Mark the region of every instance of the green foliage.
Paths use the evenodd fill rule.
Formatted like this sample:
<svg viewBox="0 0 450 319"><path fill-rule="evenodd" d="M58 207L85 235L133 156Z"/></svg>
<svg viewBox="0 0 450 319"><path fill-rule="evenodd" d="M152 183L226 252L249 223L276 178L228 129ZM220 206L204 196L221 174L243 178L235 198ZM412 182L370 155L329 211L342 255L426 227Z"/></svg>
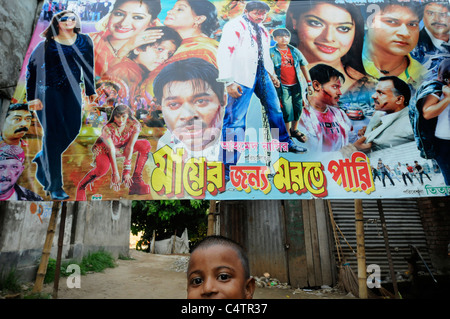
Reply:
<svg viewBox="0 0 450 319"><path fill-rule="evenodd" d="M100 272L107 268L113 268L116 266L115 263L114 258L109 252L103 251L99 251L97 252L89 254L82 259L81 264L73 261L68 261L61 263L60 277L67 277L73 273L71 272L67 272L67 267L72 264L78 264L80 267L80 271L81 275L85 275L88 271L95 272ZM55 277L56 263L55 259L49 258L46 275L43 282L47 284L53 282Z"/></svg>
<svg viewBox="0 0 450 319"><path fill-rule="evenodd" d="M209 201L203 200L160 200L156 201L132 201L132 207L131 230L135 236L140 232L144 233L141 239L137 244L137 249L142 249L142 247L149 244L153 236L153 231L155 231L156 240L160 240L169 238L176 232L177 236L181 235L186 227L188 230L188 236L192 243L206 236L207 224L207 216L209 205Z"/></svg>
<svg viewBox="0 0 450 319"><path fill-rule="evenodd" d="M21 288L20 285L18 276L15 269L13 269L6 272L2 270L0 273L0 290L5 291L15 292L19 292Z"/></svg>

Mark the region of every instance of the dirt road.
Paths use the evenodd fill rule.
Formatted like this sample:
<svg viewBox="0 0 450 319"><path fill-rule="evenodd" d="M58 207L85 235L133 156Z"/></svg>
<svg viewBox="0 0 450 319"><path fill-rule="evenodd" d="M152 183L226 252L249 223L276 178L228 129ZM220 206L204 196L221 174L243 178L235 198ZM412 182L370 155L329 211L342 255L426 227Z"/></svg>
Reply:
<svg viewBox="0 0 450 319"><path fill-rule="evenodd" d="M117 260L117 267L107 269L101 273L92 273L81 277L81 288L67 288L67 278L61 278L59 285L58 299L186 299L186 274L183 270L183 260L187 260L183 256L171 255L155 255L134 250L130 250L130 256L133 260ZM308 292L298 289L264 288L257 288L254 295L254 299L344 299L355 298L346 294L327 290L317 290ZM44 286L43 292L52 293L54 283Z"/></svg>

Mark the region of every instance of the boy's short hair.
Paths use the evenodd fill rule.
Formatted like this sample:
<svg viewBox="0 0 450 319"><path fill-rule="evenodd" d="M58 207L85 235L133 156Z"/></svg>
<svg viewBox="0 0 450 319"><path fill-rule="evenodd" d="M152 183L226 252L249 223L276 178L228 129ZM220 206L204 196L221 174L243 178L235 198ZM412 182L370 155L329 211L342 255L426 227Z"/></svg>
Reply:
<svg viewBox="0 0 450 319"><path fill-rule="evenodd" d="M212 235L208 236L198 243L191 251L191 255L198 249L202 249L207 248L218 245L222 246L226 246L232 248L237 254L240 260L244 270L244 275L245 279L250 278L250 270L248 258L246 253L244 249L241 245L229 238L219 235Z"/></svg>
<svg viewBox="0 0 450 319"><path fill-rule="evenodd" d="M317 65L313 67L309 70L312 82L313 81L317 81L321 84L323 84L328 83L331 79L331 78L335 77L339 78L343 83L345 80L345 78L343 74L334 68L328 65L324 64L317 64Z"/></svg>
<svg viewBox="0 0 450 319"><path fill-rule="evenodd" d="M283 36L289 36L290 38L291 34L290 31L288 29L284 28L279 28L275 30L274 30L272 34L274 36L272 37Z"/></svg>
<svg viewBox="0 0 450 319"><path fill-rule="evenodd" d="M162 103L163 91L166 84L177 81L179 82L194 81L194 82L203 81L207 83L218 97L221 104L224 103L223 98L225 94L225 84L217 81L218 75L218 71L216 67L210 63L200 58L189 58L182 60L173 62L164 67L158 74L154 80L153 89L155 97L158 103Z"/></svg>
<svg viewBox="0 0 450 319"><path fill-rule="evenodd" d="M251 1L247 3L245 9L246 10L249 12L256 10L264 10L267 12L271 11L270 10L270 6L264 2L258 1Z"/></svg>

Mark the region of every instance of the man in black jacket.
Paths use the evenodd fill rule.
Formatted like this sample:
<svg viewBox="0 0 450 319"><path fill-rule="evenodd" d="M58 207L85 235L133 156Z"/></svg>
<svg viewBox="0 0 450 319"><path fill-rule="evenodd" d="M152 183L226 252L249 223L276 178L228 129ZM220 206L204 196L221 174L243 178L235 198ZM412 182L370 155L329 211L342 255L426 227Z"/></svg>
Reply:
<svg viewBox="0 0 450 319"><path fill-rule="evenodd" d="M420 32L418 44L411 54L416 59L420 62L425 62L427 55L444 54L450 54L450 44L449 40L450 24L450 19L448 11L448 3L440 2L433 2L425 5L424 9L423 22L424 26Z"/></svg>

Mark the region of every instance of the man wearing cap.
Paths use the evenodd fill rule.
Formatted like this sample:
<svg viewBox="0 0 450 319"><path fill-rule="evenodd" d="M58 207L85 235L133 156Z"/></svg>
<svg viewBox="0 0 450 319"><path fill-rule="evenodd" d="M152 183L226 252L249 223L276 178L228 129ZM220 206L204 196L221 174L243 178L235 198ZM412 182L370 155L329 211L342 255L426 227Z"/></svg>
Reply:
<svg viewBox="0 0 450 319"><path fill-rule="evenodd" d="M25 155L23 149L17 145L11 145L1 142L0 145L0 200L3 201L10 200L33 201L43 201L42 197L31 191L17 184L17 181L24 169L24 164Z"/></svg>

